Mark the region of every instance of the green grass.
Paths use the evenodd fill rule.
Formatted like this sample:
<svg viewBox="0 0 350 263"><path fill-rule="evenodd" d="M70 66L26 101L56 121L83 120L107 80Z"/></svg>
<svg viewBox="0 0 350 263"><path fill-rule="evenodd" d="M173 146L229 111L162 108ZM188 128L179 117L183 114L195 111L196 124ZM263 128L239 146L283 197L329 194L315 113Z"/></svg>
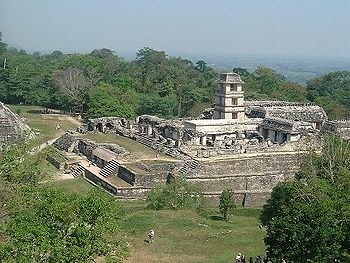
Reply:
<svg viewBox="0 0 350 263"><path fill-rule="evenodd" d="M51 114L40 114L40 110L44 108L37 106L15 105L7 105L11 110L27 120L28 125L34 132L38 134L36 141L38 145L46 141L54 138L62 134L66 131L77 127L77 125L73 123L66 118L67 116ZM62 126L60 130L56 130L56 126L59 124Z"/></svg>
<svg viewBox="0 0 350 263"><path fill-rule="evenodd" d="M211 209L211 217L207 218L199 215L192 211L188 210L172 211L168 210L160 211L148 210L146 207L146 202L141 200L133 201L119 201L125 210L125 216L120 222L120 229L130 245L131 255L127 262L134 263L152 262L171 263L210 263L233 262L236 254L241 253L245 255L249 259L250 255L254 258L258 255L263 255L265 247L263 241L265 234L265 230L259 228L259 216L262 210L258 208L237 208L234 214L228 222L223 221L216 208ZM56 181L49 184L75 192L83 194L90 190L93 186L80 177L70 180ZM150 229L154 229L156 233L154 243L148 243L148 238L147 234Z"/></svg>
<svg viewBox="0 0 350 263"><path fill-rule="evenodd" d="M91 189L94 187L94 186L81 177L77 177L77 178L65 180L60 180L48 183L56 187L63 188L69 191L72 191L76 193L80 193L82 194L86 193Z"/></svg>
<svg viewBox="0 0 350 263"><path fill-rule="evenodd" d="M136 154L142 156L142 158L156 158L157 151L154 150L148 147L129 138L122 136L118 136L115 134L107 134L99 133L97 134L83 134L79 137L84 138L92 140L99 143L112 143L117 144L124 148L128 151ZM163 154L159 154L159 158L166 158L171 159L172 157Z"/></svg>
<svg viewBox="0 0 350 263"><path fill-rule="evenodd" d="M131 257L128 262L168 262L205 263L234 262L234 258L237 253L241 253L254 258L258 255L263 255L264 251L263 239L265 235L265 230L259 228L258 216L262 210L256 209L239 208L231 218L229 222L222 221L219 215L214 213L212 219L203 218L192 211L154 211L145 209L145 204L140 201L123 201L127 208L127 215L121 226L131 246ZM146 242L147 238L147 233L150 229L154 229L156 234L154 243L150 244Z"/></svg>

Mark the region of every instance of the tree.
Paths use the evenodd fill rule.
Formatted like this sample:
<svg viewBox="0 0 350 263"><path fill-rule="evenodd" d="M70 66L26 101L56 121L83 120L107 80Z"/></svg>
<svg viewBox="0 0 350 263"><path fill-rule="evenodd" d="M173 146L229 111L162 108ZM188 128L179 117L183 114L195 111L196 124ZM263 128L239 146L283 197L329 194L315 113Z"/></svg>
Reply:
<svg viewBox="0 0 350 263"><path fill-rule="evenodd" d="M235 68L233 68L233 72L238 74L242 77L248 76L249 75L249 71L247 69L239 67Z"/></svg>
<svg viewBox="0 0 350 263"><path fill-rule="evenodd" d="M54 73L53 79L55 84L61 91L64 94L69 98L73 105L79 109L80 114L82 114L86 103L87 97L88 92L91 87L91 83L84 74L82 70L77 68L68 68L64 70L59 70Z"/></svg>
<svg viewBox="0 0 350 263"><path fill-rule="evenodd" d="M45 187L25 188L16 200L12 201L9 213L9 218L4 226L7 237L0 246L0 258L8 262L89 262L100 256L105 256L108 262L121 262L128 254L126 245L119 234L118 221L122 215L122 211L114 199L98 187L94 189L85 196L81 196L65 191L46 186Z"/></svg>
<svg viewBox="0 0 350 263"><path fill-rule="evenodd" d="M219 208L224 218L224 220L228 220L229 215L232 213L236 206L235 203L234 193L232 189L226 189L221 193L220 198Z"/></svg>
<svg viewBox="0 0 350 263"><path fill-rule="evenodd" d="M189 209L193 208L198 211L203 212L205 208L206 203L202 193L201 189L194 185L188 182L184 179L177 179L165 185L160 185L151 190L147 198L148 208L156 210L170 209L173 210Z"/></svg>
<svg viewBox="0 0 350 263"><path fill-rule="evenodd" d="M35 154L27 154L30 150L31 145L26 143L21 138L17 140L17 145L9 147L1 153L2 157L0 163L1 177L8 182L16 184L37 184L45 175L39 165L41 161L47 157L47 151L41 151Z"/></svg>
<svg viewBox="0 0 350 263"><path fill-rule="evenodd" d="M99 86L91 90L89 94L89 99L87 105L88 111L87 109L86 116L88 118L97 118L106 116L121 117L130 119L136 117L136 109L138 105L137 96L136 92L130 88L126 87L122 88L117 87L110 84L101 83Z"/></svg>
<svg viewBox="0 0 350 263"><path fill-rule="evenodd" d="M289 101L307 101L307 91L305 87L299 84L288 81L286 79L284 76L269 68L260 66L251 74L244 74L243 79L245 82L246 97L250 99L268 100L275 99Z"/></svg>
<svg viewBox="0 0 350 263"><path fill-rule="evenodd" d="M200 71L200 72L204 72L207 68L207 63L205 61L201 60L200 60L196 62L196 69Z"/></svg>
<svg viewBox="0 0 350 263"><path fill-rule="evenodd" d="M350 142L332 136L326 140L321 156L311 153L305 157L296 181L279 183L274 189L270 198L264 208L261 218L262 224L268 228L265 240L269 257L274 261L286 260L288 262L334 262L335 258L340 258L342 262L349 262L350 244L350 206L348 202L350 195Z"/></svg>
<svg viewBox="0 0 350 263"><path fill-rule="evenodd" d="M327 113L330 118L335 119L340 119L349 117L350 107L350 71L335 71L337 72L332 72L311 80L307 84L308 98L312 101L323 107Z"/></svg>

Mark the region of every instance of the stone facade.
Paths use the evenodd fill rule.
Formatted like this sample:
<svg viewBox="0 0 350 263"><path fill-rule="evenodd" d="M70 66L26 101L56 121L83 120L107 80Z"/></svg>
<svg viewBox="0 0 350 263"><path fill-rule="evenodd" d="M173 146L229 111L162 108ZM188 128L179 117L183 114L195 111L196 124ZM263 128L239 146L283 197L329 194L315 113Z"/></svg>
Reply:
<svg viewBox="0 0 350 263"><path fill-rule="evenodd" d="M19 116L11 111L11 110L2 103L0 101L0 149L4 144L14 143L21 137L25 138L26 137L33 138L35 135Z"/></svg>
<svg viewBox="0 0 350 263"><path fill-rule="evenodd" d="M244 99L243 82L238 74L234 73L222 73L218 82L217 88L215 92L215 106L214 119L236 120L239 121L243 120L245 117L244 103Z"/></svg>

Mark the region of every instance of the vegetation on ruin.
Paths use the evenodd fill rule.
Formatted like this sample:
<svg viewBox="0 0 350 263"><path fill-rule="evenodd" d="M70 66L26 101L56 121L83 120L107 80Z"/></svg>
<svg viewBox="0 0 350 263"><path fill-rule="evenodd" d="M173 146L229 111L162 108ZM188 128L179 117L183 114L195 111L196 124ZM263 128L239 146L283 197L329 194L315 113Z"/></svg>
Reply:
<svg viewBox="0 0 350 263"><path fill-rule="evenodd" d="M265 206L261 219L262 224L267 227L267 234L265 241L269 255L275 261L284 259L288 262L331 262L340 258L341 262L348 262L350 258L350 207L349 203L350 193L350 142L332 136L326 140L322 154L318 155L311 153L305 160L298 175L298 180L280 183L273 191L271 198Z"/></svg>
<svg viewBox="0 0 350 263"><path fill-rule="evenodd" d="M180 57L170 57L164 52L146 48L139 50L135 60L127 61L108 49L97 49L88 54L64 54L57 50L45 56L38 53L28 54L23 50L8 48L5 43L0 42L0 60L3 64L0 68L0 101L10 104L18 104L37 105L66 111L79 112L86 118L90 118L106 116L115 116L131 118L141 114L150 114L168 118L196 115L204 108L213 105L214 92L218 75L205 61L194 62ZM242 68L236 68L232 70L238 72L246 83L245 87L247 99L275 99L291 101L311 101L323 106L331 118L346 118L350 106L349 71L331 73L309 81L306 86L289 81L283 76L271 69L264 67L258 67L255 71L249 72Z"/></svg>

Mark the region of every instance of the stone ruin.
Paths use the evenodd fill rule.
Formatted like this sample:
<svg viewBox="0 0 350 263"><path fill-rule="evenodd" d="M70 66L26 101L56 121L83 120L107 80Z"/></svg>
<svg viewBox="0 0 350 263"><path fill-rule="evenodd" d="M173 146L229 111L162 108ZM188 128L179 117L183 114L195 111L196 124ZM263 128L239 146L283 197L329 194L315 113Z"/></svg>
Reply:
<svg viewBox="0 0 350 263"><path fill-rule="evenodd" d="M174 161L163 161L156 165L133 160L130 156L113 153L113 147L79 139L73 148L100 167L102 176L96 175L85 169L85 175L89 180L102 185L109 191L121 198L145 198L149 190L157 183L165 183L171 178L184 177L189 181L202 186L205 195L217 201L220 194L225 188L232 188L236 195L236 200L244 206L255 206L264 204L275 185L279 182L292 179L299 168L302 155L312 149L320 149L323 132L333 132L345 138L350 138L350 121L329 121L325 112L321 107L308 103L276 101L244 101L243 81L237 73L225 73L220 76L215 94L215 107L207 109L196 119L182 119L166 120L156 116L146 115L137 116L136 121L111 117L91 119L77 130L82 133L111 133L117 136L124 136L143 144L159 153L163 153L174 158ZM111 183L116 177L127 185ZM62 141L69 141L73 146L73 140L67 138Z"/></svg>
<svg viewBox="0 0 350 263"><path fill-rule="evenodd" d="M0 101L0 148L7 144L11 144L16 142L20 138L33 138L34 134L28 126L21 117L14 113L6 106Z"/></svg>

